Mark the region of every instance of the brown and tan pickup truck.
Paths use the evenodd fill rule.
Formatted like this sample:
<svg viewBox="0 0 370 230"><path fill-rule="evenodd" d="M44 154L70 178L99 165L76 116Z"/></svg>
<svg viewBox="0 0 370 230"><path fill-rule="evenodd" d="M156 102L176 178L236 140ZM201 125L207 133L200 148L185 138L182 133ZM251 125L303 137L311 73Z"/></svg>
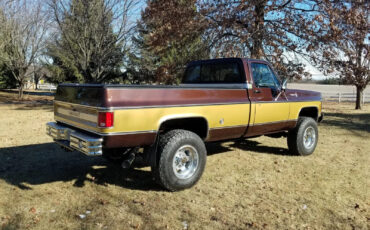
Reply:
<svg viewBox="0 0 370 230"><path fill-rule="evenodd" d="M94 85L88 84L62 84L58 86L54 103L54 112L55 122L47 123L47 134L66 149L79 151L90 156L102 155L111 160L120 162L124 168L128 168L139 159L143 165L150 166L156 179L164 188L173 191L191 187L199 180L205 168L207 152L204 143L253 137L262 135L287 136L288 147L291 154L309 155L315 150L318 140L317 124L322 118L320 93L300 90L287 89L286 81L282 82L268 62L260 60L230 58L199 61L192 62L188 65L181 85L177 86Z"/></svg>

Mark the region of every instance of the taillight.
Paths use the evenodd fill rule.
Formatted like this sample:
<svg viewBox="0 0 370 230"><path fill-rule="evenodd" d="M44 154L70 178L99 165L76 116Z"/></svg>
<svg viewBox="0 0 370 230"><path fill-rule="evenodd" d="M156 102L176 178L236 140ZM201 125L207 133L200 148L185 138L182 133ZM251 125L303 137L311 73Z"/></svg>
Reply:
<svg viewBox="0 0 370 230"><path fill-rule="evenodd" d="M114 117L114 113L112 112L99 112L98 121L98 126L106 128L113 127Z"/></svg>

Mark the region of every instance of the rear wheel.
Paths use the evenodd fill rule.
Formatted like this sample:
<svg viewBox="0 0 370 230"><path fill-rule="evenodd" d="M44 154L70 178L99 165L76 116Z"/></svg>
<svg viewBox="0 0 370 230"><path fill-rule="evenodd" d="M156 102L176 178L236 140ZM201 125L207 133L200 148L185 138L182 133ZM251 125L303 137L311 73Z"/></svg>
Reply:
<svg viewBox="0 0 370 230"><path fill-rule="evenodd" d="M305 156L309 155L313 153L317 145L318 139L318 133L317 122L313 118L309 117L301 117L298 119L297 126L293 130L289 131L287 141L289 150L292 154Z"/></svg>
<svg viewBox="0 0 370 230"><path fill-rule="evenodd" d="M206 149L204 143L200 137L194 133L186 130L171 130L160 137L158 149L159 156L159 160L156 167L152 167L152 171L154 174L157 181L165 188L171 191L176 191L192 187L200 178L204 170L206 162Z"/></svg>

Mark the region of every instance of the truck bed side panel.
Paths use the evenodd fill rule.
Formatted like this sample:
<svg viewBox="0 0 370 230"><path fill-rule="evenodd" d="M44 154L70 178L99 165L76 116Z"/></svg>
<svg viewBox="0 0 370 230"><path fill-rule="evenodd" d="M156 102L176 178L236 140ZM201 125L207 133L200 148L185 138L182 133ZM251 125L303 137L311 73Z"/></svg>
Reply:
<svg viewBox="0 0 370 230"><path fill-rule="evenodd" d="M193 118L204 118L207 122L208 133L206 141L218 141L216 140L239 138L244 134L248 126L250 113L250 102L245 88L219 89L221 88L187 88L175 87L171 88L127 87L105 87L102 95L95 95L101 98L89 99L85 100L77 95L80 90L69 90L72 96L55 97L63 101L55 101L56 112L55 119L60 122L103 136L106 146L111 148L116 147L126 147L142 145L148 145L153 143L162 123L172 119ZM98 111L114 111L114 126L110 128L100 128L80 119L85 118L91 121L96 119ZM87 88L83 93L88 94L89 89L97 90L93 88Z"/></svg>

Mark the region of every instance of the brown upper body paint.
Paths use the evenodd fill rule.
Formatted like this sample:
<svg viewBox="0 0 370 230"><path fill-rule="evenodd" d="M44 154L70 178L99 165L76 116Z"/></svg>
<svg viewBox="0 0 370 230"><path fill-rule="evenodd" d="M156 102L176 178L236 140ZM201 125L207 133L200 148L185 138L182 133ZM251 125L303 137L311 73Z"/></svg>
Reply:
<svg viewBox="0 0 370 230"><path fill-rule="evenodd" d="M176 86L128 86L106 85L91 85L63 84L59 86L55 100L74 104L78 104L90 107L96 107L100 110L129 109L134 108L178 107L212 105L247 104L250 106L250 110L255 112L254 116L259 116L259 107L256 105L267 103L282 103L306 101L321 101L321 94L309 91L288 89L284 90L277 89L278 96L274 96L270 88L258 88L253 81L251 69L251 63L255 62L265 64L271 67L269 63L264 61L249 59L224 59L227 60L236 60L243 69L243 82L235 84L223 84L219 86L205 84ZM279 132L293 128L296 124L296 120L283 120L278 122L254 125L252 121L244 126L227 127L220 129L210 129L207 136L206 141L215 141L245 137L255 136L270 133ZM156 133L142 133L134 134L108 136L104 137L105 143L105 147L113 148L143 145L149 145L155 142Z"/></svg>

